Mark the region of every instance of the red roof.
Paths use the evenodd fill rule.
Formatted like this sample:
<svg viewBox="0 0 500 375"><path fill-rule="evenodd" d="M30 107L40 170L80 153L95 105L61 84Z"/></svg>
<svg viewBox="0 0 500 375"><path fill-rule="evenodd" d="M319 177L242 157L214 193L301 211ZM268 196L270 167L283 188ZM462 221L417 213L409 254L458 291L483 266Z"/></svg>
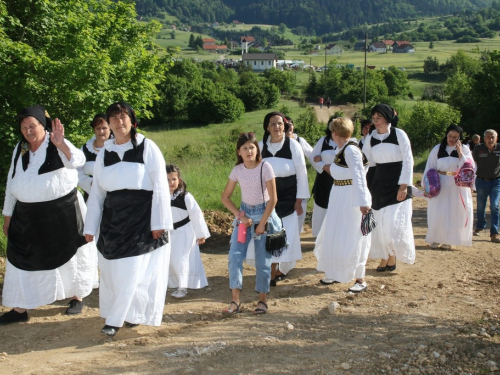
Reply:
<svg viewBox="0 0 500 375"><path fill-rule="evenodd" d="M204 50L216 50L218 46L214 44L204 44L203 47Z"/></svg>
<svg viewBox="0 0 500 375"><path fill-rule="evenodd" d="M381 40L381 42L385 43L387 45L391 46L395 43L394 42L393 40Z"/></svg>
<svg viewBox="0 0 500 375"><path fill-rule="evenodd" d="M244 38L246 41L246 42L250 43L255 41L255 38L251 36L241 36L240 39L241 43L242 42Z"/></svg>
<svg viewBox="0 0 500 375"><path fill-rule="evenodd" d="M406 45L405 44L409 45L412 44L408 41L397 41L395 42L399 45L398 46Z"/></svg>
<svg viewBox="0 0 500 375"><path fill-rule="evenodd" d="M216 41L215 39L211 38L205 38L201 40L204 42L202 43L215 43Z"/></svg>
<svg viewBox="0 0 500 375"><path fill-rule="evenodd" d="M217 46L217 49L219 50L228 49L227 45L221 45Z"/></svg>

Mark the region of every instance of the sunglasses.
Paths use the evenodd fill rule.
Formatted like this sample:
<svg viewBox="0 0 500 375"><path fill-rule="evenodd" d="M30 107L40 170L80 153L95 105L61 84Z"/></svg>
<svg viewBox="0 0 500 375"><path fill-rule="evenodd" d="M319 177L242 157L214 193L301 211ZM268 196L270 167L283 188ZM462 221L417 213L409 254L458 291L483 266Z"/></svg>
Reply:
<svg viewBox="0 0 500 375"><path fill-rule="evenodd" d="M247 133L241 133L239 134L239 138L245 138L249 139L255 137L255 133L253 132L249 132Z"/></svg>

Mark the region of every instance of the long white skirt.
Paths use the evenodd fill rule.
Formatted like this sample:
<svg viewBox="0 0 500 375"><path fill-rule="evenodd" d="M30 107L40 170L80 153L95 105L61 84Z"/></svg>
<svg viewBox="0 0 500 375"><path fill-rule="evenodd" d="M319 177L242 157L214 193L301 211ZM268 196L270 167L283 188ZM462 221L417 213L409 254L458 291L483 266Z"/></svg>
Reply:
<svg viewBox="0 0 500 375"><path fill-rule="evenodd" d="M313 237L317 237L321 229L327 210L327 209L323 208L319 206L315 203L314 205L312 217L312 235Z"/></svg>
<svg viewBox="0 0 500 375"><path fill-rule="evenodd" d="M2 304L7 307L16 307L28 309L32 309L55 302L55 301L73 297L83 298L89 295L98 276L97 265L97 251L95 242L90 242L80 247L72 258L62 266L52 270L34 271L26 271L17 268L7 260L2 297ZM84 219L86 214L86 206L82 196L79 192L77 196L82 216Z"/></svg>
<svg viewBox="0 0 500 375"><path fill-rule="evenodd" d="M415 263L415 246L411 218L412 220L412 199L407 199L401 203L390 205L379 210L373 210L377 225L372 233L371 246L369 257L373 259L388 259L390 255L396 255L397 261L410 264Z"/></svg>
<svg viewBox="0 0 500 375"><path fill-rule="evenodd" d="M301 204L303 211L304 212L300 215L298 215L298 220L300 231L301 234L304 230L304 228L303 228L307 210L308 199L302 199L302 204Z"/></svg>
<svg viewBox="0 0 500 375"><path fill-rule="evenodd" d="M331 192L329 206L320 231L317 237L314 252L317 259L317 270L325 273L325 277L339 282L346 283L350 282L354 278L364 278L365 266L369 249L370 234L367 236L363 236L361 230L361 223L362 215L359 207L352 206L351 187L334 187Z"/></svg>
<svg viewBox="0 0 500 375"><path fill-rule="evenodd" d="M75 296L82 299L91 293L97 268L95 263L96 255L96 250L95 243L91 242L79 248L76 253L67 263L53 270L33 271L27 271L19 269L14 266L7 260L2 299L2 304L7 307L16 307L28 309L33 309L43 305L51 304L57 300L61 300Z"/></svg>
<svg viewBox="0 0 500 375"><path fill-rule="evenodd" d="M196 243L196 236L191 223L189 223L171 232L170 231L171 247L168 288L181 288L198 289L206 287L208 283L204 268L202 262L199 247Z"/></svg>
<svg viewBox="0 0 500 375"><path fill-rule="evenodd" d="M100 284L99 300L100 310L100 316L106 319L106 325L121 327L125 321L135 324L152 325L157 326L161 325L167 289L170 254L170 243L144 255L112 260L106 260L99 252Z"/></svg>
<svg viewBox="0 0 500 375"><path fill-rule="evenodd" d="M470 188L455 186L454 176L448 176L440 175L441 190L439 195L428 200L427 216L428 230L425 240L430 244L434 242L444 244L459 246L472 246L473 216L473 206L471 190Z"/></svg>

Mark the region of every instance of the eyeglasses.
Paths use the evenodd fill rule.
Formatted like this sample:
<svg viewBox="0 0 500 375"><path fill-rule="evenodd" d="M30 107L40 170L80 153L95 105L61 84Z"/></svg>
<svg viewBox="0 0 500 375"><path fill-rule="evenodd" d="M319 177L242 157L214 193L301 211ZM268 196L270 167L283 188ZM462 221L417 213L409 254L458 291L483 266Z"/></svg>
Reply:
<svg viewBox="0 0 500 375"><path fill-rule="evenodd" d="M255 133L253 132L249 132L247 133L241 133L239 134L239 138L245 138L249 139L255 137Z"/></svg>

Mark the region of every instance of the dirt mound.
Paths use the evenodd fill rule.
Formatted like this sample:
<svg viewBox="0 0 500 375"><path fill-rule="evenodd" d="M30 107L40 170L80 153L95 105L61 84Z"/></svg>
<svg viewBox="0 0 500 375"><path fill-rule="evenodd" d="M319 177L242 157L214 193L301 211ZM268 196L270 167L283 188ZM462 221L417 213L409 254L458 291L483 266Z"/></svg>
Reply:
<svg viewBox="0 0 500 375"><path fill-rule="evenodd" d="M232 224L234 217L231 213L214 210L203 210L205 220L212 236L207 241L205 245L200 249L204 252L208 252L212 253L217 252L227 252L229 249L229 242L232 231Z"/></svg>

